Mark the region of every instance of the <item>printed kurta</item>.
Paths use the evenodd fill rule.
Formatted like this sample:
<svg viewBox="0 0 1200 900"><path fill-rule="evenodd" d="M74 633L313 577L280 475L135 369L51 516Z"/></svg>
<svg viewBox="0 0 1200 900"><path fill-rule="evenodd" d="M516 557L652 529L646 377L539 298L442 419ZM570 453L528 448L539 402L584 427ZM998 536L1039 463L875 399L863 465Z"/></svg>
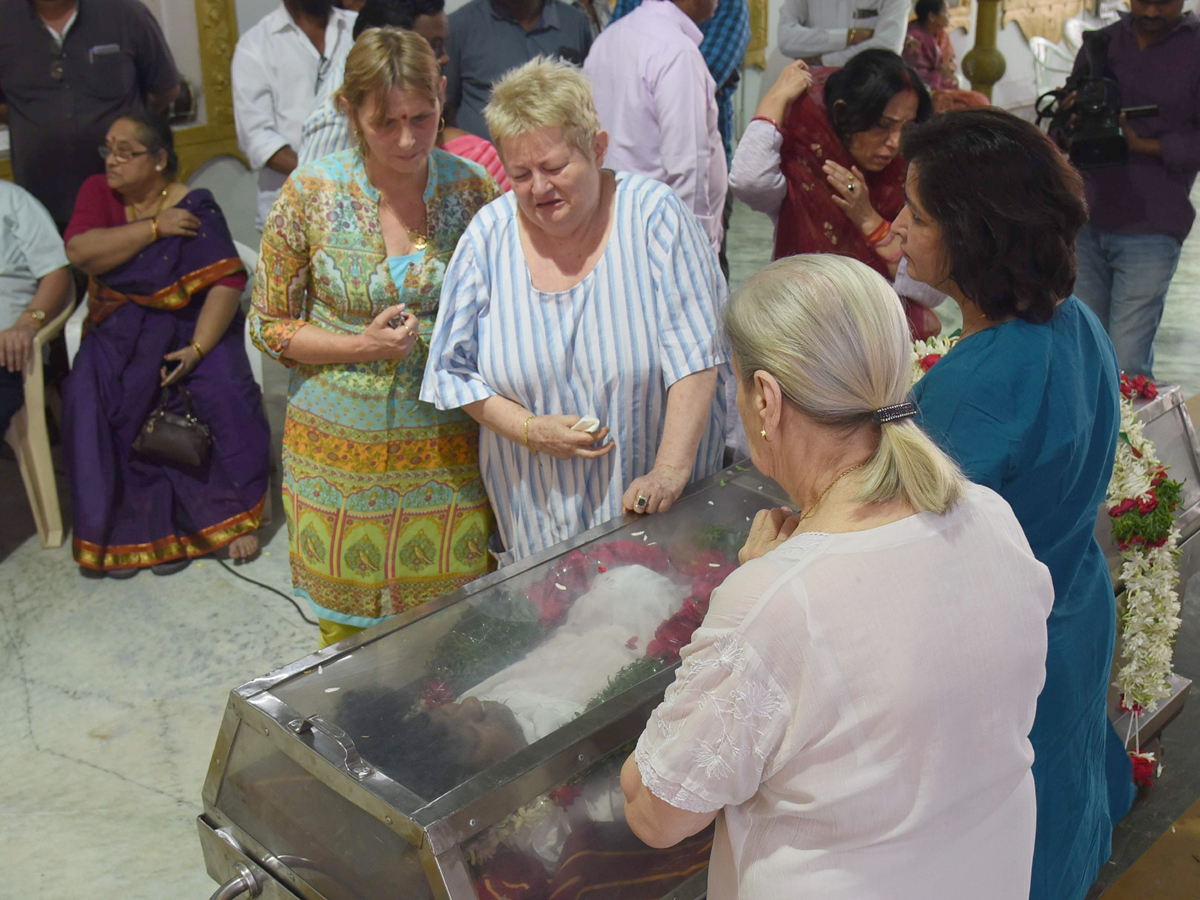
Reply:
<svg viewBox="0 0 1200 900"><path fill-rule="evenodd" d="M317 160L294 171L271 211L263 237L250 319L253 339L260 349L293 368L283 440L283 487L294 588L325 619L361 627L429 600L484 574L491 519L478 468L478 426L461 410L441 411L418 399L444 271L468 222L500 192L482 167L435 149L431 154L425 196L429 241L422 259L409 267L400 287L391 278L378 216L379 195L353 149ZM420 319L419 341L407 360L304 366L282 356L292 336L308 322L340 335L359 333L386 307L403 302Z"/></svg>
<svg viewBox="0 0 1200 900"><path fill-rule="evenodd" d="M717 389L694 464L693 480L720 468L726 410L724 386L729 355L719 333L719 315L728 293L704 231L671 188L642 176L618 172L613 225L605 251L593 270L574 288L556 293L534 289L520 241L516 200L511 193L484 209L469 226L446 274L446 284L421 397L443 409L459 407L495 395L506 396L536 414L594 415L610 429L615 448L600 459L536 457L523 446L484 428L481 435L481 467L506 551L504 562L515 561L621 514L621 496L632 480L651 470L662 436L669 387L684 376L721 366Z"/></svg>

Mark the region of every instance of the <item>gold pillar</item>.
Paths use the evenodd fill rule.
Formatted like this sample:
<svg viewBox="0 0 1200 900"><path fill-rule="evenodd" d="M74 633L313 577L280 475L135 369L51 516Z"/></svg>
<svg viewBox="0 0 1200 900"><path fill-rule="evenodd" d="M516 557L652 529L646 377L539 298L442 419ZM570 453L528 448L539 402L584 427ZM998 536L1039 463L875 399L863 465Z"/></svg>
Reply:
<svg viewBox="0 0 1200 900"><path fill-rule="evenodd" d="M976 23L976 40L973 49L967 53L962 62L963 73L970 79L972 88L983 93L991 98L993 85L1003 77L1006 69L1006 63L1002 54L996 47L996 43L1000 13L1000 0L978 0L978 11Z"/></svg>

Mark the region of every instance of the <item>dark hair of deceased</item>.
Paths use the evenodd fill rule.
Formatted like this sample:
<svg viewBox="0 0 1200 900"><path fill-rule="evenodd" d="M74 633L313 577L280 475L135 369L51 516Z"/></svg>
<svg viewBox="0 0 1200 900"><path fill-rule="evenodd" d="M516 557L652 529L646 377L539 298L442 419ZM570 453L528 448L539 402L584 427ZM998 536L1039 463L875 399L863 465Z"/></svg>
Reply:
<svg viewBox="0 0 1200 900"><path fill-rule="evenodd" d="M355 21L352 33L355 40L364 31L371 28L391 27L412 31L419 16L438 16L444 11L444 0L366 0Z"/></svg>
<svg viewBox="0 0 1200 900"><path fill-rule="evenodd" d="M914 11L917 21L923 23L927 22L929 18L942 12L946 7L946 0L917 0Z"/></svg>
<svg viewBox="0 0 1200 900"><path fill-rule="evenodd" d="M1034 323L1047 323L1059 303L1073 291L1077 270L1074 241L1088 218L1081 177L1046 136L1033 125L1009 113L991 108L946 112L907 132L901 150L915 173L919 206L941 229L951 278L988 319L995 321L1012 316Z"/></svg>
<svg viewBox="0 0 1200 900"><path fill-rule="evenodd" d="M348 734L362 758L398 783L425 800L432 801L477 774L480 768L473 756L475 750L456 737L424 711L412 713L413 703L410 693L381 687L347 690L332 720Z"/></svg>
<svg viewBox="0 0 1200 900"><path fill-rule="evenodd" d="M886 106L896 95L905 91L914 91L918 101L917 122L924 122L932 113L932 102L928 91L917 73L895 53L882 49L869 49L854 56L846 65L829 76L824 89L824 102L831 125L844 143L848 145L852 135L878 127Z"/></svg>
<svg viewBox="0 0 1200 900"><path fill-rule="evenodd" d="M143 109L124 113L119 117L136 125L138 138L152 156L162 151L166 151L166 161L163 174L170 178L174 177L178 170L178 159L174 147L173 133L166 116Z"/></svg>

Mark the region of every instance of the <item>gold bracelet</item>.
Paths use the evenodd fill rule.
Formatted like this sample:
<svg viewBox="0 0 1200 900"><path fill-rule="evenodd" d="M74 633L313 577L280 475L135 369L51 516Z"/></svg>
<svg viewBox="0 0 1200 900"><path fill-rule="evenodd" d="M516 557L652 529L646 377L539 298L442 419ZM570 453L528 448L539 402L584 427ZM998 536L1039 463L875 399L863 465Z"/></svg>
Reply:
<svg viewBox="0 0 1200 900"><path fill-rule="evenodd" d="M201 362L205 357L205 353L198 341L193 340L191 343L191 347L196 351L199 356Z"/></svg>
<svg viewBox="0 0 1200 900"><path fill-rule="evenodd" d="M150 221L153 231L153 242L156 242L159 238L159 232L158 219L157 215L152 217Z"/></svg>
<svg viewBox="0 0 1200 900"><path fill-rule="evenodd" d="M524 421L524 441L527 448L536 458L538 452L530 446L529 437L529 425L532 420L536 418L536 415L531 415Z"/></svg>

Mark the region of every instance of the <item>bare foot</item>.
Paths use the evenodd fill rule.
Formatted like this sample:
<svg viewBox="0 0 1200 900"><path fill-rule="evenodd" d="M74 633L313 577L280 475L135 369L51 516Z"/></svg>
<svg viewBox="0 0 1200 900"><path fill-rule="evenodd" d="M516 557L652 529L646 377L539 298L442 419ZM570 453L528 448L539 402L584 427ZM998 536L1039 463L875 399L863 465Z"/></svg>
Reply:
<svg viewBox="0 0 1200 900"><path fill-rule="evenodd" d="M238 537L228 546L229 557L235 561L247 559L254 556L259 551L259 542L255 534L249 534Z"/></svg>

